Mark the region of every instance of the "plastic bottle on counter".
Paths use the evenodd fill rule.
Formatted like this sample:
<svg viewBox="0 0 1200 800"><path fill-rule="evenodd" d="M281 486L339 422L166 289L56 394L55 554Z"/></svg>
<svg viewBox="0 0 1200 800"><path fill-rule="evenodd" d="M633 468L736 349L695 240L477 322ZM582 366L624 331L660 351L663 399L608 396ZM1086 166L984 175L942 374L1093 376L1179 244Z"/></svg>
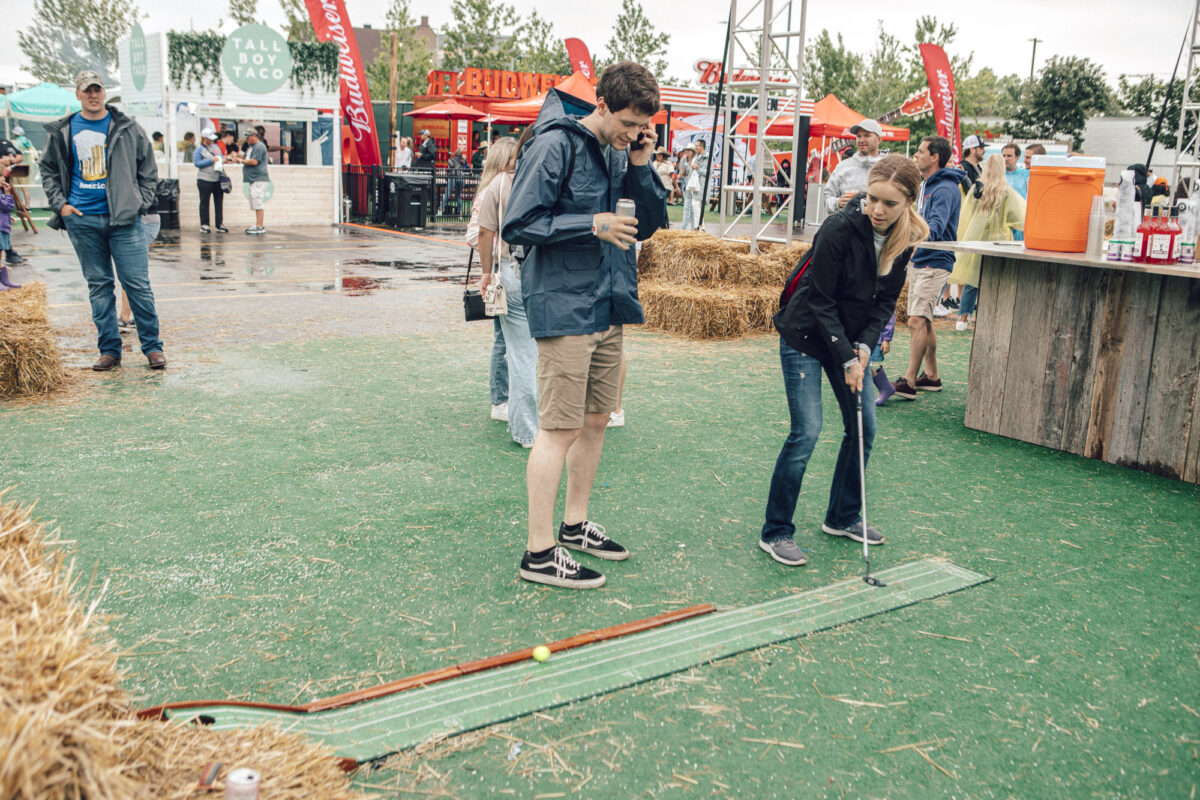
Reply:
<svg viewBox="0 0 1200 800"><path fill-rule="evenodd" d="M1100 258L1103 254L1105 218L1104 207L1104 199L1102 195L1096 195L1093 200L1088 222L1088 232L1086 248L1087 255Z"/></svg>
<svg viewBox="0 0 1200 800"><path fill-rule="evenodd" d="M1143 213L1141 221L1137 226L1132 255L1132 261L1138 263L1147 263L1147 250L1150 239L1151 225L1150 209L1146 209Z"/></svg>
<svg viewBox="0 0 1200 800"><path fill-rule="evenodd" d="M1108 246L1107 261L1132 261L1133 249L1136 235L1137 221L1135 217L1137 206L1135 198L1134 175L1131 170L1122 170L1117 195L1113 234Z"/></svg>
<svg viewBox="0 0 1200 800"><path fill-rule="evenodd" d="M1197 232L1198 227L1195 207L1189 201L1181 201L1180 205L1181 211L1180 221L1181 229L1178 263L1183 264L1193 264L1195 260L1195 255Z"/></svg>

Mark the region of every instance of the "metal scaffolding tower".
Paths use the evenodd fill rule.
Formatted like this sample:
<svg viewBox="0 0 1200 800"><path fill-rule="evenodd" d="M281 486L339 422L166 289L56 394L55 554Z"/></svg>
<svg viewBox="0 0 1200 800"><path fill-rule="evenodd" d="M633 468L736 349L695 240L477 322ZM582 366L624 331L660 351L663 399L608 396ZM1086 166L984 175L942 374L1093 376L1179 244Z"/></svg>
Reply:
<svg viewBox="0 0 1200 800"><path fill-rule="evenodd" d="M724 59L726 100L721 141L721 164L718 181L720 204L719 224L722 238L746 239L731 232L749 216L751 252L757 253L759 241L791 243L795 221L804 221L804 208L796 209L797 199L804 197L803 184L806 175L807 139L800 141L803 89L804 38L807 0L731 0L728 44ZM764 163L768 155L767 142L788 141L793 146L788 186L764 186ZM764 220L763 203L765 195L778 195L785 200ZM768 128L783 120L791 121L791 135L768 135ZM744 183L749 150L746 143L752 139L755 143L751 183ZM743 88L754 88L755 94L738 93ZM730 176L741 176L738 182L731 181Z"/></svg>
<svg viewBox="0 0 1200 800"><path fill-rule="evenodd" d="M1179 127L1175 152L1175 160L1170 187L1173 194L1181 178L1188 177L1191 188L1189 196L1196 197L1197 187L1197 174L1200 169L1200 103L1193 99L1193 95L1200 63L1198 48L1198 31L1200 31L1200 0L1196 0L1194 7L1189 36L1187 68L1185 73ZM1190 130L1190 135L1184 134Z"/></svg>

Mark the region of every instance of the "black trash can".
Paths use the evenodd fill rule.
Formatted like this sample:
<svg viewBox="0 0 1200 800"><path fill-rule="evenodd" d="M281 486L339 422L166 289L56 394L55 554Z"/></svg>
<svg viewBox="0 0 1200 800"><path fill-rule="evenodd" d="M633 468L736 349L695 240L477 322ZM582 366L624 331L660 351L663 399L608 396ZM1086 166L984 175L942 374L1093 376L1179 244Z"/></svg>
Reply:
<svg viewBox="0 0 1200 800"><path fill-rule="evenodd" d="M178 230L180 226L179 211L179 179L160 179L156 186L157 207L162 229Z"/></svg>
<svg viewBox="0 0 1200 800"><path fill-rule="evenodd" d="M387 174L388 192L388 222L395 227L425 227L427 219L426 210L432 202L432 174L419 172L406 172Z"/></svg>

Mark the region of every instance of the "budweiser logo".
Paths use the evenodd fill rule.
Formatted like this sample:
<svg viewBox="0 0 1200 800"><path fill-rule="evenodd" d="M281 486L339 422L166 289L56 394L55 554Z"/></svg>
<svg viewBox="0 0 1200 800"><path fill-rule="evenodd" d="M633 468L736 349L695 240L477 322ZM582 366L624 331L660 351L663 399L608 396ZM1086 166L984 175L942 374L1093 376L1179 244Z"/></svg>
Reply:
<svg viewBox="0 0 1200 800"><path fill-rule="evenodd" d="M362 69L357 46L342 0L305 0L319 40L334 40L339 45L339 71L340 99L344 117L351 130L362 164L379 164L378 147L376 141L373 119L369 110L369 92L365 83L365 74Z"/></svg>
<svg viewBox="0 0 1200 800"><path fill-rule="evenodd" d="M720 81L720 74L723 62L706 60L702 59L697 61L694 66L699 75L698 81L703 85L717 85ZM726 82L755 81L760 80L760 75L742 70L736 69L726 75ZM767 82L788 83L788 79L768 76Z"/></svg>

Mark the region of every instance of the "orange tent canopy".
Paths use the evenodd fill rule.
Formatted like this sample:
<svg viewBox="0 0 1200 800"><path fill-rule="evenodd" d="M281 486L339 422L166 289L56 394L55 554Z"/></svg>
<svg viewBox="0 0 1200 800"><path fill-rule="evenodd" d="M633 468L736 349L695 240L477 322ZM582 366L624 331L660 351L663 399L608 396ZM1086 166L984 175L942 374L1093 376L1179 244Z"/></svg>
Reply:
<svg viewBox="0 0 1200 800"><path fill-rule="evenodd" d="M813 114L810 119L809 136L816 139L825 138L831 139L850 138L849 128L864 119L865 115L861 114L843 103L834 94L830 93L815 104ZM786 115L768 126L766 134L774 136L786 136L792 133L793 120L790 115ZM882 125L884 141L909 141L910 131L905 128L887 125ZM757 117L746 117L737 125L737 132L741 134L750 134L757 132Z"/></svg>
<svg viewBox="0 0 1200 800"><path fill-rule="evenodd" d="M456 101L450 99L435 104L415 109L409 112L405 112L404 116L423 117L461 118L479 119L488 115Z"/></svg>
<svg viewBox="0 0 1200 800"><path fill-rule="evenodd" d="M488 110L497 117L512 118L523 117L530 121L537 118L548 93L544 93L535 97L492 104ZM594 88L594 79L587 78L580 72L576 72L554 87L573 96L594 104L597 99Z"/></svg>

